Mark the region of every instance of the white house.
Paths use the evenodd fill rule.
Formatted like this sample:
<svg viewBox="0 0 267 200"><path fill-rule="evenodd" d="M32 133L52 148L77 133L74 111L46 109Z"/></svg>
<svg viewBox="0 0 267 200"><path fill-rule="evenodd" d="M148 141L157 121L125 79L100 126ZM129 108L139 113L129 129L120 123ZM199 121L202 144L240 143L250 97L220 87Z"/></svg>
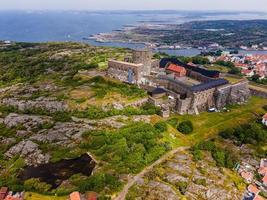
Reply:
<svg viewBox="0 0 267 200"><path fill-rule="evenodd" d="M266 127L267 125L267 112L262 118L262 122Z"/></svg>

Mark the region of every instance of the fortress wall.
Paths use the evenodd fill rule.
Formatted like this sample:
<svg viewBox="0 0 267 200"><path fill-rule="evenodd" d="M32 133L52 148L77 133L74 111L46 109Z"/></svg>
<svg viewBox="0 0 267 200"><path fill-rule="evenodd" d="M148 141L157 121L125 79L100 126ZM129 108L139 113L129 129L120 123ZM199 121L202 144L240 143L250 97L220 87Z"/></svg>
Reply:
<svg viewBox="0 0 267 200"><path fill-rule="evenodd" d="M210 78L202 75L202 74L189 70L187 70L187 76L188 76L201 82L207 82L213 79Z"/></svg>
<svg viewBox="0 0 267 200"><path fill-rule="evenodd" d="M119 61L111 60L109 60L108 63L108 75L113 78L126 82L128 81L128 71L131 69L133 73L133 78L135 83L139 83L141 80L141 72L142 64L136 64Z"/></svg>
<svg viewBox="0 0 267 200"><path fill-rule="evenodd" d="M147 50L137 50L133 52L133 63L138 64L143 64L143 70L142 70L144 74L145 75L149 75L151 71L152 62L152 58L153 54L151 51Z"/></svg>
<svg viewBox="0 0 267 200"><path fill-rule="evenodd" d="M266 92L261 90L258 90L254 88L250 88L251 95L258 96L256 97L266 98L267 100L267 90Z"/></svg>
<svg viewBox="0 0 267 200"><path fill-rule="evenodd" d="M209 108L214 107L215 104L214 99L214 94L215 88L212 88L207 90L195 93L192 95L194 96L193 103L192 107L197 107L199 111L205 111Z"/></svg>
<svg viewBox="0 0 267 200"><path fill-rule="evenodd" d="M247 80L243 80L239 82L232 85L229 84L224 86L218 87L216 93L215 91L216 106L219 110L228 104L244 103L248 100L250 96L250 91L248 87L248 82Z"/></svg>
<svg viewBox="0 0 267 200"><path fill-rule="evenodd" d="M190 112L191 112L192 108L191 109L192 99L190 96L189 98L183 99L177 99L177 104L176 108L178 113L181 114L186 114Z"/></svg>

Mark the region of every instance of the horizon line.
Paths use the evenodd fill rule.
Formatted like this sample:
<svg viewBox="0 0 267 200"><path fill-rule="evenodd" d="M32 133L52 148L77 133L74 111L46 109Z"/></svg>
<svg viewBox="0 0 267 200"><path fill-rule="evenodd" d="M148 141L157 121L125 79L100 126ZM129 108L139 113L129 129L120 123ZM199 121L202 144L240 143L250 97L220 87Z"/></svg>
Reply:
<svg viewBox="0 0 267 200"><path fill-rule="evenodd" d="M71 11L89 12L158 12L166 11L177 12L229 12L229 13L233 12L252 13L263 13L267 14L267 9L266 11L262 10L242 10L222 9L209 9L205 10L201 9L202 10L192 9L149 9L106 9L1 9L0 7L0 11L24 11L28 12L35 11Z"/></svg>

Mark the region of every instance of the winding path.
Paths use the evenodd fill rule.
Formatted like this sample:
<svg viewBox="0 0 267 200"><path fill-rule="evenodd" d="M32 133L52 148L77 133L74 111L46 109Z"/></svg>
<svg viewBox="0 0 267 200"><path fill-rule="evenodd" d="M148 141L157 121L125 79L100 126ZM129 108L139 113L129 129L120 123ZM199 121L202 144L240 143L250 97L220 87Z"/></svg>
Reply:
<svg viewBox="0 0 267 200"><path fill-rule="evenodd" d="M146 167L139 173L133 177L130 178L127 183L124 187L122 191L118 194L119 195L112 200L123 200L125 199L128 192L131 187L135 184L137 180L143 177L147 172L151 171L154 167L155 166L161 163L171 156L179 151L182 151L188 149L188 147L179 147L165 154L153 163L150 165Z"/></svg>

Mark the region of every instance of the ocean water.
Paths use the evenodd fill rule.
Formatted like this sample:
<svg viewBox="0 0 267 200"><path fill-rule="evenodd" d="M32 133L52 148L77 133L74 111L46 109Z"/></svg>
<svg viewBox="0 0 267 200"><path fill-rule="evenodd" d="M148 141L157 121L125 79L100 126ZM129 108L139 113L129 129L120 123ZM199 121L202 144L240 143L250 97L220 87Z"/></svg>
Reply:
<svg viewBox="0 0 267 200"><path fill-rule="evenodd" d="M23 42L37 42L60 41L72 41L85 42L99 46L107 46L133 48L143 48L144 44L120 43L116 42L102 43L96 42L92 40L83 40L87 38L91 35L120 29L125 25L134 25L147 22L152 23L175 23L177 24L195 20L241 19L267 19L267 13L251 13L207 12L173 11L97 11L93 12L79 11L0 11L0 40L7 40ZM183 50L161 50L174 55L192 56L199 52L194 49L185 49Z"/></svg>

